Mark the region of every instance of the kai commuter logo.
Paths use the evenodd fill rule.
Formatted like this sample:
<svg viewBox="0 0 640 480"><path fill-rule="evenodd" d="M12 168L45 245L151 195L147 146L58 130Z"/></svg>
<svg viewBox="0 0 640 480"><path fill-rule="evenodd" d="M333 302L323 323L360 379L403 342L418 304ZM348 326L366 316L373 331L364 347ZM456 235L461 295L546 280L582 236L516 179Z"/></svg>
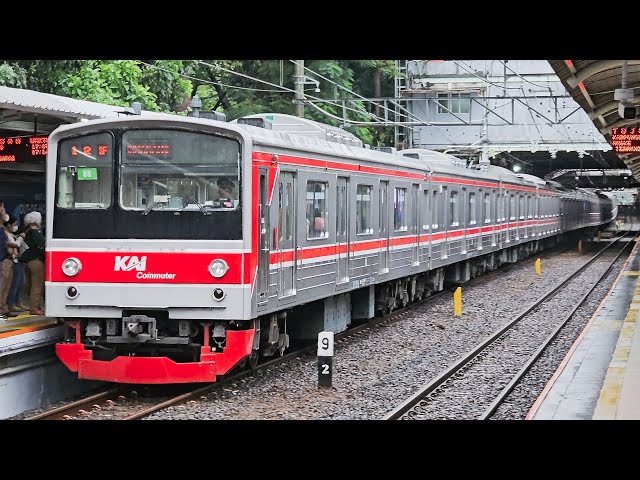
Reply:
<svg viewBox="0 0 640 480"><path fill-rule="evenodd" d="M147 261L147 256L115 256L114 271L137 271L136 276L137 279L150 280L171 280L175 279L176 275L175 273L146 273Z"/></svg>
<svg viewBox="0 0 640 480"><path fill-rule="evenodd" d="M135 269L137 271L146 271L146 266L147 256L142 256L140 259L136 256L116 256L115 259L114 271L131 271Z"/></svg>

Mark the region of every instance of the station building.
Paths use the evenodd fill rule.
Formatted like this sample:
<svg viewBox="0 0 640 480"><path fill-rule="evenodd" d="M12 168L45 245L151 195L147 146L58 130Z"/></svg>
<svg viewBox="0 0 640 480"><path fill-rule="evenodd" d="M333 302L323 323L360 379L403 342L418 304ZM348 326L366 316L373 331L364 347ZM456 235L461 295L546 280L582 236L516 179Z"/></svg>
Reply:
<svg viewBox="0 0 640 480"><path fill-rule="evenodd" d="M144 111L136 111L131 107L116 106L81 100L29 90L0 86L0 200L4 201L6 210L21 221L26 213L36 210L45 215L45 176L48 135L60 125L89 120L135 114L162 116L166 114Z"/></svg>

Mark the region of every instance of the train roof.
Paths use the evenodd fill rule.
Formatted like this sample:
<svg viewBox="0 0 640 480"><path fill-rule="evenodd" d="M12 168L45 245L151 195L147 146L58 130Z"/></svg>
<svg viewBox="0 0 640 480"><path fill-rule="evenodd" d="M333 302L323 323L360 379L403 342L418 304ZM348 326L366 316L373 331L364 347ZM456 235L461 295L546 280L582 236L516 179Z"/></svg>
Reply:
<svg viewBox="0 0 640 480"><path fill-rule="evenodd" d="M228 123L246 124L284 133L288 133L321 139L327 141L360 147L364 147L363 142L353 134L343 129L311 120L286 114L274 113L263 113L244 116Z"/></svg>
<svg viewBox="0 0 640 480"><path fill-rule="evenodd" d="M281 115L287 119L288 125L279 124L260 123L246 123L239 120L231 121L248 132L255 144L287 150L294 152L302 150L333 157L348 158L355 160L364 160L376 163L439 173L489 180L500 181L532 187L546 185L545 181L540 178L536 183L526 178L521 178L508 169L496 166L488 166L485 171L473 168L467 168L465 161L454 156L426 149L407 149L390 153L361 147L337 141L328 140L316 131L309 135L305 134L305 129L295 130L290 125L297 120L304 120L297 117ZM254 119L271 117L271 114L262 114L249 117Z"/></svg>
<svg viewBox="0 0 640 480"><path fill-rule="evenodd" d="M149 126L159 123L171 122L177 124L209 125L228 130L241 131L250 138L254 144L273 147L299 155L301 150L318 155L339 158L347 158L353 161L370 161L387 167L391 165L398 167L466 177L473 179L500 181L523 186L538 187L568 192L573 192L554 181L547 181L531 175L517 174L505 168L493 165L475 165L467 166L465 161L452 155L426 149L407 149L396 152L393 148L390 153L364 147L360 141L354 141L354 135L341 129L309 120L283 114L259 114L228 122L210 119L170 115L163 116L141 115L134 115L123 118L92 120L59 127L54 131L84 130L95 124L130 123L143 123ZM596 196L591 192L586 192L590 196Z"/></svg>

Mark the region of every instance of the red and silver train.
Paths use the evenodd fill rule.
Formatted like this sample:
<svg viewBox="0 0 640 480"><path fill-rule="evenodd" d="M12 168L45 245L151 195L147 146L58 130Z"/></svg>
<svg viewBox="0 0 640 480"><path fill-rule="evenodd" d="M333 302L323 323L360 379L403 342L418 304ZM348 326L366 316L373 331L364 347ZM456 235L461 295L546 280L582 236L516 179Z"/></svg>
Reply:
<svg viewBox="0 0 640 480"><path fill-rule="evenodd" d="M281 354L293 340L315 340L319 331L343 331L354 321L390 311L443 288L444 280L460 282L537 251L573 230L592 234L615 218L617 206L609 197L582 190L568 190L535 177L517 174L496 166L469 167L451 155L420 149L387 152L370 149L346 131L288 115L262 114L230 122L175 116L135 116L62 126L50 135L47 176L46 315L64 320L66 340L56 345L57 356L78 378L141 384L213 382L236 366L257 364L259 357Z"/></svg>

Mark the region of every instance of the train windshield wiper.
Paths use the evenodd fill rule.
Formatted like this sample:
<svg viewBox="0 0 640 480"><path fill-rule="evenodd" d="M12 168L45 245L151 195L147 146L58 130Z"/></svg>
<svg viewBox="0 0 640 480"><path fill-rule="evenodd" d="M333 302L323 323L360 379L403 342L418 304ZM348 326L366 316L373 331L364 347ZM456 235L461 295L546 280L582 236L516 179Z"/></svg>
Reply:
<svg viewBox="0 0 640 480"><path fill-rule="evenodd" d="M211 213L206 210L204 206L199 203L191 194L187 193L185 194L192 200L193 200L198 207L204 215L211 215Z"/></svg>
<svg viewBox="0 0 640 480"><path fill-rule="evenodd" d="M157 201L156 201L151 204L144 210L143 215L147 216L149 212L157 205L163 202Z"/></svg>

